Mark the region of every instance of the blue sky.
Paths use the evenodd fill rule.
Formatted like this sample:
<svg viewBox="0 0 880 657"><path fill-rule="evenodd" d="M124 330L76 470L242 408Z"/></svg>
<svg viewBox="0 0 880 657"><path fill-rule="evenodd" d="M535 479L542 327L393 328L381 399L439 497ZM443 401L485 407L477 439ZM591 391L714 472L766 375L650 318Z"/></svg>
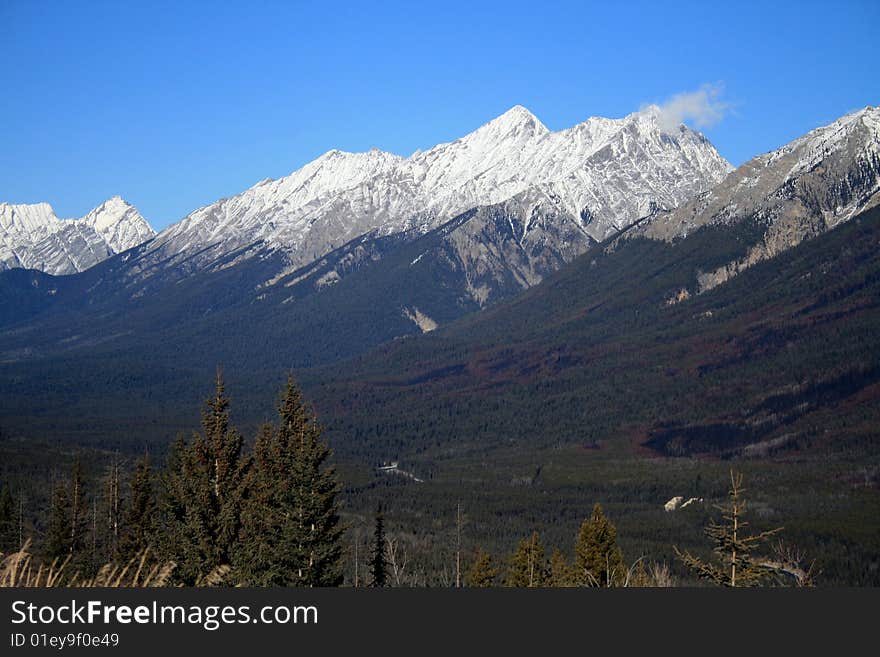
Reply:
<svg viewBox="0 0 880 657"><path fill-rule="evenodd" d="M719 122L701 129L724 156L736 165L854 109L880 103L879 1L841 2L678 3L498 2L282 2L53 2L0 0L0 81L5 99L0 104L0 202L50 202L60 217L80 216L115 193L132 202L156 228L163 228L199 206L239 192L264 178L284 176L330 148L357 151L376 147L402 154L459 137L518 103L530 108L550 129L566 128L593 115L620 117L643 106L709 85L723 90L714 101L728 106Z"/></svg>

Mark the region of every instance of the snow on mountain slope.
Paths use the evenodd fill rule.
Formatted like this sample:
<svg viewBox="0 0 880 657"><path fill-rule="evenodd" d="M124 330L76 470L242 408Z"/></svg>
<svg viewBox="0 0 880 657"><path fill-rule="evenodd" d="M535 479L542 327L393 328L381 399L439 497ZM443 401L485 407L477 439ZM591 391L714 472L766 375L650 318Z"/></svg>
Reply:
<svg viewBox="0 0 880 657"><path fill-rule="evenodd" d="M56 275L69 274L85 270L112 255L138 245L154 236L155 232L133 206L117 196L108 200L80 219L64 220L57 218L51 206L46 203L16 205L0 202L0 270L19 267L37 269Z"/></svg>
<svg viewBox="0 0 880 657"><path fill-rule="evenodd" d="M359 236L374 231L382 236L410 231L425 233L470 208L500 203L535 186L556 198L572 214L580 218L585 233L598 240L658 207L670 208L717 183L732 169L705 138L683 126L673 136L660 130L656 106L617 120L593 118L571 128L553 133L525 108L517 106L464 137L406 158L376 150L365 153L331 151L285 178L264 181L238 195L198 209L164 232L149 246L157 261L186 262L188 267L208 266L218 256L259 242L271 250L282 250L293 266L306 264Z"/></svg>
<svg viewBox="0 0 880 657"><path fill-rule="evenodd" d="M626 237L642 236L669 240L683 237L706 224L727 224L753 219L765 225L763 238L742 260L701 275L701 286L705 290L721 283L740 270L834 227L880 202L880 107L867 107L814 130L776 150L756 157L741 166L717 186L670 212L658 214L631 231Z"/></svg>

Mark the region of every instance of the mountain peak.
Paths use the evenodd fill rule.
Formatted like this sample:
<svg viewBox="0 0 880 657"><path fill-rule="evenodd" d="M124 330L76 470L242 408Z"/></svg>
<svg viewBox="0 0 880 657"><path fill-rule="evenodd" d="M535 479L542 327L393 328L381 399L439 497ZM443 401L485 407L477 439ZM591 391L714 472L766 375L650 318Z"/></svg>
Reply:
<svg viewBox="0 0 880 657"><path fill-rule="evenodd" d="M119 252L137 245L155 236L155 232L134 206L127 202L120 195L115 195L91 211L84 217L78 221L93 228L106 242L112 252Z"/></svg>
<svg viewBox="0 0 880 657"><path fill-rule="evenodd" d="M479 130L489 129L503 133L529 131L539 134L548 133L549 131L537 117L530 111L522 105L515 105L508 110L483 126Z"/></svg>
<svg viewBox="0 0 880 657"><path fill-rule="evenodd" d="M862 121L862 123L869 127L876 129L880 128L880 106L870 106L870 105L854 113L855 116Z"/></svg>
<svg viewBox="0 0 880 657"><path fill-rule="evenodd" d="M35 268L51 274L69 274L87 269L111 255L138 245L154 236L155 232L133 206L117 195L108 199L79 219L58 219L49 203L22 205L0 204L0 270L15 267Z"/></svg>
<svg viewBox="0 0 880 657"><path fill-rule="evenodd" d="M655 104L649 104L630 114L625 117L624 121L629 124L635 124L641 129L649 131L658 131L674 136L678 135L682 128L689 130L689 128L681 121L677 117L671 116L659 106Z"/></svg>
<svg viewBox="0 0 880 657"><path fill-rule="evenodd" d="M112 214L115 218L120 218L129 210L135 210L134 206L128 202L119 195L114 195L109 198L89 212L86 217L102 213Z"/></svg>

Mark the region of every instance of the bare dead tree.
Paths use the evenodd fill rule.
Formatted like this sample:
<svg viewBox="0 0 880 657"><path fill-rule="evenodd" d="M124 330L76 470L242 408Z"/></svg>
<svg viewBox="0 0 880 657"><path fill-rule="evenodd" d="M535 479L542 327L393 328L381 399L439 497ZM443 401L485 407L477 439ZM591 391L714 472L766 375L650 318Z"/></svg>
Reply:
<svg viewBox="0 0 880 657"><path fill-rule="evenodd" d="M815 587L815 579L820 573L815 559L807 563L807 559L802 550L780 539L773 545L773 556L759 561L759 565L794 583L795 587Z"/></svg>
<svg viewBox="0 0 880 657"><path fill-rule="evenodd" d="M445 564L439 574L439 580L442 587L446 588L450 586L450 579Z"/></svg>
<svg viewBox="0 0 880 657"><path fill-rule="evenodd" d="M388 535L386 538L386 549L393 578L394 578L395 586L399 587L403 585L404 580L404 576L408 562L408 555L405 544L401 547L399 538Z"/></svg>
<svg viewBox="0 0 880 657"><path fill-rule="evenodd" d="M120 469L119 456L117 452L113 462L110 466L106 484L107 506L107 526L109 535L111 539L111 555L115 555L118 549L120 529L120 511L121 502L120 479Z"/></svg>
<svg viewBox="0 0 880 657"><path fill-rule="evenodd" d="M455 588L461 588L461 539L462 519L461 512L462 510L461 503L460 500L457 504L456 513L456 554L455 577Z"/></svg>
<svg viewBox="0 0 880 657"><path fill-rule="evenodd" d="M19 536L18 545L20 546L24 545L23 538L23 518L24 496L23 490L19 490Z"/></svg>
<svg viewBox="0 0 880 657"><path fill-rule="evenodd" d="M355 530L354 541L354 587L357 588L359 587L359 549L360 535L359 530Z"/></svg>

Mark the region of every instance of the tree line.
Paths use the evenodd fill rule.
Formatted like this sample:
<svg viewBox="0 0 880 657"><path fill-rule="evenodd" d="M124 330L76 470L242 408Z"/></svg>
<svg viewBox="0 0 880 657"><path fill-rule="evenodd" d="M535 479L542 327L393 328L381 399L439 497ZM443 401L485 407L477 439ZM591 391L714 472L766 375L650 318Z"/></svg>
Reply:
<svg viewBox="0 0 880 657"><path fill-rule="evenodd" d="M340 519L339 484L316 418L290 376L280 396L277 421L261 425L250 450L230 419L229 402L219 370L214 393L203 408L201 429L188 440L180 435L173 444L164 467L156 472L147 453L138 460L125 483L118 460L111 464L97 495L88 490L79 457L74 461L69 478L55 482L42 556L47 563L64 564L91 578L107 567L150 558L167 571L162 582L192 586L212 584L260 586L342 586L345 527ZM453 587L569 587L668 586L673 584L668 566L646 563L644 556L626 566L615 527L598 502L578 530L570 562L559 548L548 556L538 531L520 540L515 550L504 561L478 548L466 564L462 558L462 508L457 505ZM681 561L699 577L722 586L758 585L770 579L804 585L812 584L816 566L804 567L800 553L778 548L774 557L756 556L755 551L782 529L747 535L741 475L732 474L728 503L720 506L723 522L710 524L704 532L713 544L713 559L704 559L675 549ZM377 587L406 585L406 548L386 533L381 506L377 511L364 579L358 575L359 559L356 553L353 584ZM8 487L0 488L0 551L22 543L22 523L15 523L15 501Z"/></svg>

